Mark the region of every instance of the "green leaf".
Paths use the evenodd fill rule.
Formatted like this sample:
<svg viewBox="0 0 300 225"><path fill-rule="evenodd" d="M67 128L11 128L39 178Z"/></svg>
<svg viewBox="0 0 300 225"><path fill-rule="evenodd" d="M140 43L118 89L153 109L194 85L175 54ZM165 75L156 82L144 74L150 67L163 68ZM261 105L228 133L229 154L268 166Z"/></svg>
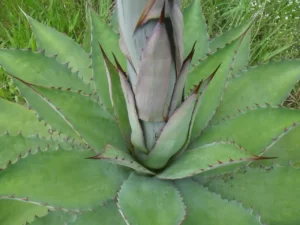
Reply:
<svg viewBox="0 0 300 225"><path fill-rule="evenodd" d="M85 83L89 83L92 76L92 72L90 68L89 69L90 60L87 53L82 49L82 47L73 40L66 35L61 33L56 30L41 23L40 23L29 16L25 14L30 24L37 42L38 49L45 49L47 56L58 55L57 60L62 63L69 63L69 67L70 67L73 73L79 71L79 75Z"/></svg>
<svg viewBox="0 0 300 225"><path fill-rule="evenodd" d="M56 56L50 57L45 56L44 52L32 52L28 50L4 49L0 49L0 65L10 74L14 76L24 80L27 82L39 85L50 87L54 86L55 87L70 88L78 90L82 90L89 93L92 92L88 85L84 84L79 78L77 73L72 73L67 64L61 64L56 60Z"/></svg>
<svg viewBox="0 0 300 225"><path fill-rule="evenodd" d="M251 153L257 155L261 153L266 146L273 142L273 138L277 137L283 132L285 128L291 126L295 122L300 122L300 111L286 108L265 106L263 107L258 107L241 113L218 124L208 127L195 142L190 145L189 149L195 148L212 142L216 140L225 140L234 141L238 144L243 146Z"/></svg>
<svg viewBox="0 0 300 225"><path fill-rule="evenodd" d="M100 97L101 102L108 108L111 109L112 105L110 99L109 91L109 87L102 55L101 51L99 47L99 42L104 49L109 49L115 54L117 59L119 60L122 67L125 68L126 64L125 58L121 52L119 48L119 37L104 20L101 19L93 9L90 8L91 28L92 42L91 40L92 48L92 54L91 52L92 61L93 77L96 85L96 89ZM108 57L111 62L113 59L111 53Z"/></svg>
<svg viewBox="0 0 300 225"><path fill-rule="evenodd" d="M242 148L231 143L220 142L222 143L213 143L202 146L185 152L174 162L170 165L161 173L157 175L158 178L165 179L179 179L194 176L201 173L219 168L228 166L232 164L238 164L249 161L259 160L260 158L252 155Z"/></svg>
<svg viewBox="0 0 300 225"><path fill-rule="evenodd" d="M300 210L299 205L300 193L299 186L300 188L299 170L291 167L284 167L274 166L270 169L266 170L257 168L253 169L249 168L230 175L232 176L221 177L214 180L207 184L210 190L221 194L223 198L230 199L228 200L234 199L241 202L244 207L253 207L255 211L260 213L263 222L268 221L268 224L276 225L289 224L297 224L299 221Z"/></svg>
<svg viewBox="0 0 300 225"><path fill-rule="evenodd" d="M121 71L119 71L120 81L121 79L122 90L123 90L126 102L128 114L132 132L131 135L131 142L135 148L135 150L143 152L148 153L148 150L145 145L145 140L144 135L137 112L135 99L134 96L131 86L128 81L126 75Z"/></svg>
<svg viewBox="0 0 300 225"><path fill-rule="evenodd" d="M0 172L0 196L9 196L13 194L14 198L28 198L29 201L43 204L46 203L51 208L56 208L60 207L72 210L86 210L100 205L101 203L113 198L120 186L127 176L127 172L122 168L112 164L104 162L88 160L86 158L94 154L92 151L75 151L63 150L62 147L56 150L49 149L33 152Z"/></svg>
<svg viewBox="0 0 300 225"><path fill-rule="evenodd" d="M110 162L119 165L134 169L135 171L143 173L151 174L153 175L154 173L144 167L139 163L128 153L124 151L118 149L112 146L108 145L107 145L101 153L95 156L89 158L92 159L101 159L99 160Z"/></svg>
<svg viewBox="0 0 300 225"><path fill-rule="evenodd" d="M1 196L0 198L0 224L7 225L22 225L27 223L25 222L32 222L35 218L35 216L43 216L47 214L47 208L39 205L27 203L28 202L23 202L15 200L7 199L1 199Z"/></svg>
<svg viewBox="0 0 300 225"><path fill-rule="evenodd" d="M114 67L114 66L109 60L107 56L101 46L100 46L104 60L109 87L110 96L113 107L114 113L121 132L125 141L127 142L127 145L128 149L132 147L130 140L131 132L131 128L129 120L128 113L126 109L126 102L122 88L119 73L124 73L122 69L118 63L116 59L115 59L118 69Z"/></svg>
<svg viewBox="0 0 300 225"><path fill-rule="evenodd" d="M258 216L253 215L251 211L242 207L238 202L234 201L230 201L224 200L218 195L209 191L205 188L193 181L188 179L183 180L176 182L187 206L187 215L182 225L231 225L262 225Z"/></svg>
<svg viewBox="0 0 300 225"><path fill-rule="evenodd" d="M49 144L53 147L60 145L62 145L66 148L69 149L73 149L72 144L70 144L66 141L53 141L52 139L48 139L40 137L37 135L29 137L25 137L21 134L20 134L16 136L12 136L7 133L5 134L0 136L0 170L11 163L26 155L29 151L33 151L34 152L38 149L45 149Z"/></svg>
<svg viewBox="0 0 300 225"><path fill-rule="evenodd" d="M266 102L274 105L283 103L293 87L300 78L300 60L292 60L290 61L272 62L267 64L252 68L249 70L243 72L238 76L231 79L224 94L222 102L216 113L215 117L213 119L214 122L233 113L238 109L242 110L247 106L251 106L255 104L263 104Z"/></svg>
<svg viewBox="0 0 300 225"><path fill-rule="evenodd" d="M101 224L102 225L124 225L126 224L118 210L118 209L115 202L111 201L102 206L95 209L91 212L86 212L77 216L77 219L71 224L74 225L99 225L100 222Z"/></svg>
<svg viewBox="0 0 300 225"><path fill-rule="evenodd" d="M250 58L250 53L251 35L251 29L249 29L245 35L241 44L235 56L234 61L232 67L232 76L238 72L243 69L248 65Z"/></svg>
<svg viewBox="0 0 300 225"><path fill-rule="evenodd" d="M85 95L81 93L69 91L70 90L51 89L39 86L32 86L28 84L23 84L24 92L26 91L31 98L30 102L43 117L51 124L56 124L63 133L70 130L82 138L87 143L98 151L99 151L108 143L109 143L124 150L124 143L119 129L113 117L104 109L92 99L89 95Z"/></svg>
<svg viewBox="0 0 300 225"><path fill-rule="evenodd" d="M71 137L76 140L80 141L80 137L78 135L66 122L50 105L46 102L46 100L41 97L38 93L33 90L23 81L13 77L14 84L18 87L19 90L22 97L26 100L28 107L32 108L36 113L38 120L43 120L45 124L48 124L50 133L57 132L55 133L59 134L63 133L64 137L67 138Z"/></svg>
<svg viewBox="0 0 300 225"><path fill-rule="evenodd" d="M209 51L209 36L207 32L207 28L204 16L202 10L200 2L200 0L193 0L193 1L189 6L185 8L183 12L184 22L184 45L185 55L189 55L188 54L192 48L194 42L197 41L197 45L195 52L195 56L192 61L192 64L196 64L197 60L205 56Z"/></svg>
<svg viewBox="0 0 300 225"><path fill-rule="evenodd" d="M186 90L188 91L193 85L201 80L206 78L213 73L217 67L221 64L221 65L207 89L203 94L202 100L198 110L196 116L195 120L193 124L192 135L192 140L200 133L202 129L206 127L208 123L213 116L220 102L225 89L228 78L231 72L230 70L236 50L237 50L242 40L243 39L239 38L216 53L204 61L193 70L189 75L187 79L187 83Z"/></svg>
<svg viewBox="0 0 300 225"><path fill-rule="evenodd" d="M274 163L282 165L288 165L291 163L289 162L295 163L300 162L300 151L299 147L298 142L300 135L300 123L294 123L291 127L285 128L283 132L276 138L274 138L273 142L267 146L265 148L262 154L260 155L268 157L272 155L277 157L276 159L272 160L263 161L255 163L256 164L261 164L265 166Z"/></svg>
<svg viewBox="0 0 300 225"><path fill-rule="evenodd" d="M169 225L180 224L183 220L186 213L184 204L178 191L171 183L153 178L131 174L128 180L124 182L118 195L118 203L119 209L126 219L128 224L135 225L141 224L146 225L160 224Z"/></svg>
<svg viewBox="0 0 300 225"><path fill-rule="evenodd" d="M7 131L11 134L16 134L21 131L24 135L33 135L38 133L44 136L49 136L48 130L48 126L45 126L44 122L39 122L37 117L32 110L27 109L25 106L18 104L10 102L1 98L0 99L0 135Z"/></svg>
<svg viewBox="0 0 300 225"><path fill-rule="evenodd" d="M144 164L148 167L155 169L159 169L165 166L171 157L177 153L184 145L188 139L191 122L195 107L198 97L198 93L193 93L174 113L170 118L167 123L164 127L152 150L146 158L142 160Z"/></svg>
<svg viewBox="0 0 300 225"><path fill-rule="evenodd" d="M229 31L223 33L219 36L215 37L214 39L209 42L209 47L212 52L216 51L219 48L221 48L228 43L229 43L236 39L245 33L251 26L255 20L258 14L258 13L254 15L253 16L249 21L229 30Z"/></svg>
<svg viewBox="0 0 300 225"><path fill-rule="evenodd" d="M52 211L54 212L50 212L46 215L45 216L36 218L30 225L60 225L73 224L76 218L76 215L68 212L58 211Z"/></svg>

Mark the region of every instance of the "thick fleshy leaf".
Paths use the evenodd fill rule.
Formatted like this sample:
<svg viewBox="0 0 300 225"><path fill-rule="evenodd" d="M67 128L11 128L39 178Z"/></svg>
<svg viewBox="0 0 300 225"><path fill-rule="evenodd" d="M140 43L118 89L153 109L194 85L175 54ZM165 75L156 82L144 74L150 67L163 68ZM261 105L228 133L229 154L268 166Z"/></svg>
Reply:
<svg viewBox="0 0 300 225"><path fill-rule="evenodd" d="M92 147L99 151L101 151L103 147L109 143L124 150L124 142L118 126L112 116L108 112L95 102L90 97L77 92L68 91L68 90L51 89L39 86L34 86L27 84L23 85L27 92L35 95L33 96L44 104L44 117L49 117L49 124L51 118L51 123L55 122L59 119L63 124L64 127L68 127L82 138ZM41 106L36 104L39 102L34 102L37 107Z"/></svg>
<svg viewBox="0 0 300 225"><path fill-rule="evenodd" d="M231 225L262 225L258 216L252 214L252 210L246 209L242 207L242 205L235 201L228 201L223 199L218 195L209 191L198 184L194 181L187 179L178 181L176 183L184 199L185 203L187 207L187 214L185 219L182 225Z"/></svg>
<svg viewBox="0 0 300 225"><path fill-rule="evenodd" d="M234 141L247 149L251 153L257 155L261 153L266 146L273 142L273 138L277 137L283 132L285 128L291 126L295 122L300 122L300 111L286 108L264 106L266 107L259 107L243 112L242 112L235 116L226 120L220 124L211 126L206 129L196 141L189 146L190 149L198 147L202 145L210 143L217 140L224 140Z"/></svg>
<svg viewBox="0 0 300 225"><path fill-rule="evenodd" d="M89 69L90 60L87 53L82 49L82 47L73 40L66 35L61 33L56 30L41 23L40 23L29 16L25 14L30 24L37 42L38 48L46 51L46 55L50 56L54 55L58 55L57 60L62 63L67 63L73 72L79 71L79 75L85 83L89 83L92 76L92 72L90 68Z"/></svg>
<svg viewBox="0 0 300 225"><path fill-rule="evenodd" d="M36 113L38 119L44 121L45 124L49 124L49 132L51 133L55 132L59 134L63 133L67 137L71 137L77 140L81 140L80 139L78 135L65 121L58 113L53 110L51 106L49 106L47 102L43 99L33 90L27 85L16 78L13 79L15 85L17 86L19 90L22 97L24 97L27 102L28 107L32 108Z"/></svg>
<svg viewBox="0 0 300 225"><path fill-rule="evenodd" d="M237 111L238 109L243 110L247 106L252 106L255 104L263 104L266 102L274 105L283 103L286 98L295 84L300 78L300 60L292 60L290 61L272 62L267 64L258 66L242 72L239 76L235 77L229 81L227 89L224 94L222 102L216 113L216 114L212 121L217 121Z"/></svg>
<svg viewBox="0 0 300 225"><path fill-rule="evenodd" d="M272 155L277 157L277 158L273 160L263 161L255 163L256 164L264 165L264 166L273 164L274 163L282 165L289 165L291 162L294 163L300 162L300 150L298 142L300 135L300 123L294 123L291 127L285 128L283 132L276 138L273 139L272 143L267 146L266 147L263 151L262 155L267 157Z"/></svg>
<svg viewBox="0 0 300 225"><path fill-rule="evenodd" d="M197 112L195 120L193 124L192 135L193 140L207 125L215 113L216 110L219 105L226 87L228 79L231 73L231 68L236 52L242 41L244 37L241 37L225 47L224 49L220 50L216 53L204 61L192 71L188 77L186 89L190 88L189 84L193 84L197 80L201 79L201 74L205 78L209 75L221 64L212 81L203 95L201 104Z"/></svg>
<svg viewBox="0 0 300 225"><path fill-rule="evenodd" d="M195 43L191 51L182 64L182 66L178 77L176 81L171 103L169 112L169 116L171 116L181 103L182 101L184 89L185 85L189 70L189 67L194 54L195 48Z"/></svg>
<svg viewBox="0 0 300 225"><path fill-rule="evenodd" d="M78 90L82 90L89 93L91 90L88 85L84 84L79 78L77 73L72 73L67 64L61 64L56 60L56 56L50 57L46 57L44 52L32 52L29 50L5 49L0 49L0 65L10 74L26 81L33 84L46 86L50 87L54 86L55 87L70 88Z"/></svg>
<svg viewBox="0 0 300 225"><path fill-rule="evenodd" d="M183 16L180 7L180 5L173 1L169 1L170 8L169 11L169 15L172 23L173 31L173 37L175 49L175 61L177 76L179 75L182 65L184 57L184 25Z"/></svg>
<svg viewBox="0 0 300 225"><path fill-rule="evenodd" d="M268 224L276 225L289 224L298 224L300 217L300 210L299 206L300 192L300 178L299 180L300 172L299 170L291 167L284 167L274 166L269 169L261 169L257 168L253 169L249 168L233 174L215 179L207 184L209 189L222 195L222 197L230 200L234 199L242 203L243 207L253 207L255 211L260 213L263 222L268 221Z"/></svg>
<svg viewBox="0 0 300 225"><path fill-rule="evenodd" d="M133 169L138 172L150 174L154 174L153 172L149 170L144 167L139 163L128 153L124 151L118 149L112 146L109 145L104 148L104 149L101 153L95 156L89 158L92 159L98 159L109 162L119 165L127 167Z"/></svg>
<svg viewBox="0 0 300 225"><path fill-rule="evenodd" d="M195 51L195 56L193 59L192 64L196 64L197 60L205 56L209 51L209 36L207 32L207 28L204 16L202 10L200 0L193 0L193 1L188 7L184 9L183 13L184 21L184 51L186 56L192 48L194 42L197 41L197 47Z"/></svg>
<svg viewBox="0 0 300 225"><path fill-rule="evenodd" d="M57 150L49 149L33 152L0 172L0 196L9 196L13 195L13 198L27 198L23 201L28 201L37 202L43 204L47 203L47 206L51 208L61 207L73 210L86 210L98 206L103 202L113 198L120 186L127 176L127 172L122 168L112 164L104 162L85 159L96 153L89 151L74 151L62 150L61 147Z"/></svg>
<svg viewBox="0 0 300 225"><path fill-rule="evenodd" d="M126 64L125 58L121 52L119 48L119 37L103 19L99 17L95 11L90 7L91 29L91 34L92 54L91 52L92 62L93 78L95 82L97 92L99 95L101 101L107 108L111 109L112 105L110 100L108 80L107 79L105 67L101 51L99 47L99 42L104 49L110 49L116 56L120 62L121 66L124 68ZM113 58L111 54L108 57L112 62Z"/></svg>
<svg viewBox="0 0 300 225"><path fill-rule="evenodd" d="M32 222L35 218L35 216L43 216L47 214L47 208L39 205L8 199L1 199L1 196L0 198L0 224L7 225L22 225L27 223L25 222Z"/></svg>
<svg viewBox="0 0 300 225"><path fill-rule="evenodd" d="M119 70L119 74L121 82L122 90L123 90L126 102L129 119L130 124L132 133L131 134L131 142L135 148L135 150L143 152L148 153L148 151L145 145L145 141L143 131L138 117L134 95L131 87L126 77L126 74L123 73L123 71Z"/></svg>
<svg viewBox="0 0 300 225"><path fill-rule="evenodd" d="M235 56L234 61L232 67L232 72L231 77L235 74L237 74L240 70L245 69L245 68L248 64L250 59L250 53L251 35L251 28L250 28L245 35L241 44Z"/></svg>
<svg viewBox="0 0 300 225"><path fill-rule="evenodd" d="M38 217L29 225L60 225L73 224L73 223L75 220L77 215L76 215L72 213L60 211L55 211L51 212L51 210L48 214L42 217Z"/></svg>
<svg viewBox="0 0 300 225"><path fill-rule="evenodd" d="M16 134L21 131L24 135L33 135L38 133L44 136L49 136L48 127L44 122L40 122L37 117L32 110L29 109L22 105L10 102L1 98L0 99L0 135L7 131L11 134Z"/></svg>
<svg viewBox="0 0 300 225"><path fill-rule="evenodd" d="M196 148L185 152L174 162L170 165L161 173L157 175L158 178L165 179L179 179L194 176L201 173L234 164L250 161L259 160L260 158L250 154L244 149L231 143L225 143L213 143Z"/></svg>
<svg viewBox="0 0 300 225"><path fill-rule="evenodd" d="M191 122L195 107L198 97L198 88L197 92L192 94L174 113L171 117L168 122L163 129L160 136L157 141L153 148L153 149L145 159L142 159L143 163L148 167L156 169L159 169L165 166L171 157L177 153L185 144L188 138Z"/></svg>
<svg viewBox="0 0 300 225"><path fill-rule="evenodd" d="M120 225L124 225L126 224L118 210L116 203L112 201L106 203L102 206L95 209L91 212L86 212L77 216L76 221L70 224L72 225Z"/></svg>
<svg viewBox="0 0 300 225"><path fill-rule="evenodd" d="M119 210L127 221L127 224L136 225L140 224L147 225L160 224L169 225L180 224L183 220L185 216L185 206L177 189L171 183L154 178L136 175L137 174L131 174L128 180L124 182L118 195L118 202Z"/></svg>
<svg viewBox="0 0 300 225"><path fill-rule="evenodd" d="M236 27L231 29L228 31L223 33L219 36L216 37L209 42L209 47L212 52L216 51L219 48L221 48L228 43L231 42L239 37L247 31L251 26L255 20L258 14L258 13L254 15L253 15L251 19L245 23L243 23L240 25Z"/></svg>
<svg viewBox="0 0 300 225"><path fill-rule="evenodd" d="M126 108L126 102L122 88L122 87L119 75L120 72L117 70L122 70L122 69L115 58L115 60L118 68L115 68L114 66L109 60L101 46L100 46L103 56L105 64L107 76L108 81L109 85L110 96L115 116L121 132L123 137L127 144L128 148L131 148L130 138L131 134L131 129L127 110L125 110Z"/></svg>
<svg viewBox="0 0 300 225"><path fill-rule="evenodd" d="M34 152L38 149L44 149L48 147L50 145L53 147L57 147L58 145L62 145L67 149L71 149L73 148L72 144L67 141L55 141L52 139L47 139L36 135L29 137L25 137L21 134L19 134L15 136L9 135L9 133L5 133L7 134L0 135L0 170L10 164L22 157L24 157L29 151L33 151ZM79 145L77 148L81 148Z"/></svg>
<svg viewBox="0 0 300 225"><path fill-rule="evenodd" d="M138 73L136 86L133 88L135 95L139 118L148 122L161 122L166 120L170 102L167 102L167 97L170 90L172 94L174 86L169 90L171 66L172 60L171 48L169 39L164 21L164 14L162 14L161 20L157 24L148 40L148 43L143 51L140 65Z"/></svg>

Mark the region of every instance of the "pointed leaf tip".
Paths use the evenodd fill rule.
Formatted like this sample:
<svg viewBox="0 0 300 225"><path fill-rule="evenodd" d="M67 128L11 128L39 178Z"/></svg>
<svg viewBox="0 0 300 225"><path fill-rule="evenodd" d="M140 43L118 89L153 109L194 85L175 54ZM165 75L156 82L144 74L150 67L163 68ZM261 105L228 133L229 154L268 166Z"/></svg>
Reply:
<svg viewBox="0 0 300 225"><path fill-rule="evenodd" d="M187 61L191 61L193 57L195 52L195 48L197 41L195 41L192 48L190 52L184 61L183 61L182 65L185 65Z"/></svg>
<svg viewBox="0 0 300 225"><path fill-rule="evenodd" d="M165 21L165 2L164 2L160 16L159 21L160 24L163 24Z"/></svg>
<svg viewBox="0 0 300 225"><path fill-rule="evenodd" d="M115 53L112 53L116 64L118 70L127 78L127 74L126 73L121 66L116 57L114 54Z"/></svg>

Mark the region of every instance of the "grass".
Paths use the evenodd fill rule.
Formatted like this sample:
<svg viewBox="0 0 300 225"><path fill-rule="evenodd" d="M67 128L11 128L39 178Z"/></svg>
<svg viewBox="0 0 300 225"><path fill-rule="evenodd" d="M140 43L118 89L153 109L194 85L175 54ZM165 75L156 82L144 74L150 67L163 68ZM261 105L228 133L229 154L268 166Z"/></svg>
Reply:
<svg viewBox="0 0 300 225"><path fill-rule="evenodd" d="M251 60L250 64L254 64L275 59L275 60L293 58L300 58L300 0L230 0L226 1L222 0L202 0L202 5L207 21L208 30L211 37L215 36L238 25L252 16L255 12L260 11L259 18L255 24L252 33ZM33 36L26 20L18 8L20 7L27 13L39 21L43 21L47 25L54 27L61 32L65 33L80 43L87 42L84 38L85 30L85 0L0 0L0 47L21 48L25 48L29 47L35 50L36 46ZM14 101L18 101L17 92L10 82L6 75L0 71L0 96ZM109 7L113 0L91 0L94 6L103 18L108 19L110 15ZM295 87L286 103L290 106L300 108L300 92L299 87ZM190 0L183 0L183 5L187 4Z"/></svg>

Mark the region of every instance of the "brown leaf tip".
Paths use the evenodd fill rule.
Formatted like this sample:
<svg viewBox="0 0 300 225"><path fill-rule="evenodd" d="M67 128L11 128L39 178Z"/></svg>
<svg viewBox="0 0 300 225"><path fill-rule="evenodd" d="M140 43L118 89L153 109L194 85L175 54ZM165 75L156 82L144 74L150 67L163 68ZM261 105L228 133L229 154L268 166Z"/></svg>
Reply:
<svg viewBox="0 0 300 225"><path fill-rule="evenodd" d="M165 2L164 2L160 16L159 21L160 24L163 24L165 21Z"/></svg>

